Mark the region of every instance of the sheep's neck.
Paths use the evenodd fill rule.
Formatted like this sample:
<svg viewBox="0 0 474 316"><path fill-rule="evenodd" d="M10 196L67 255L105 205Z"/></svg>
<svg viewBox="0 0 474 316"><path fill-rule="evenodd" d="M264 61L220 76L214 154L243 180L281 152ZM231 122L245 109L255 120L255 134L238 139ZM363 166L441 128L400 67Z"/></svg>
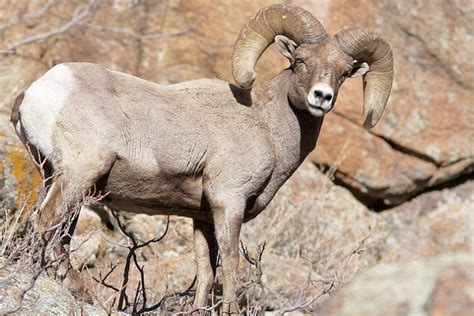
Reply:
<svg viewBox="0 0 474 316"><path fill-rule="evenodd" d="M315 118L308 113L297 109L291 105L288 99L288 84L291 74L291 70L284 70L269 83L265 93L256 92L257 107L262 119L268 126L275 147L276 161L277 165L275 170L277 177L288 178L315 147L316 143L323 120L322 118Z"/></svg>

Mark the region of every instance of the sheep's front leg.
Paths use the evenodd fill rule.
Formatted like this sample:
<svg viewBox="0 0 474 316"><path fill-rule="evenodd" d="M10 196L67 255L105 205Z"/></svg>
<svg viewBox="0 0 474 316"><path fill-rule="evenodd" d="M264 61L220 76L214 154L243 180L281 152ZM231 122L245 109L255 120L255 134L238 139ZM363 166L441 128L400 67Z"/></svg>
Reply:
<svg viewBox="0 0 474 316"><path fill-rule="evenodd" d="M203 222L198 220L194 220L194 247L197 265L197 282L196 293L193 304L195 308L202 308L207 306L207 298L213 284L216 270L217 260L217 244L214 231L214 226L211 224Z"/></svg>
<svg viewBox="0 0 474 316"><path fill-rule="evenodd" d="M237 314L238 308L238 304L236 295L238 276L239 254L239 239L245 205L245 201L229 196L218 200L211 201L211 206L213 214L215 230L220 256L222 261L224 297L223 314Z"/></svg>

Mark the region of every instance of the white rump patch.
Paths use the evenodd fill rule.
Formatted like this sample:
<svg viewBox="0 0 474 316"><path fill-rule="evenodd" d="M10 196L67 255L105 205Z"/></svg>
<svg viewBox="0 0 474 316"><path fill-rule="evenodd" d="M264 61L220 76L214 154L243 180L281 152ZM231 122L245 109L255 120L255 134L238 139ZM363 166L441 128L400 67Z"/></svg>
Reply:
<svg viewBox="0 0 474 316"><path fill-rule="evenodd" d="M59 64L52 68L36 81L26 90L24 99L20 107L20 113L21 123L26 135L27 139L41 151L43 155L50 156L52 153L52 135L59 113L66 103L74 85L74 77L72 72L66 64Z"/></svg>

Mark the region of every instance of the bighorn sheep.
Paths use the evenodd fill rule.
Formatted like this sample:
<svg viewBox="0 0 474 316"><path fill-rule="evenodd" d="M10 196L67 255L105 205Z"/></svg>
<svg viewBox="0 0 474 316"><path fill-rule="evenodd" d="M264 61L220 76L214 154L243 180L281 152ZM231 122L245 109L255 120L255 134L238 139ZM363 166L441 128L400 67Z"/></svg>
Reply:
<svg viewBox="0 0 474 316"><path fill-rule="evenodd" d="M242 224L258 215L269 203L277 191L315 147L324 115L333 108L340 87L346 77L363 75L365 128L372 128L380 118L390 93L393 77L393 60L390 46L382 36L372 31L358 28L345 29L333 36L328 35L318 20L306 10L291 5L277 4L263 8L244 26L235 44L232 60L233 75L239 87L217 79L203 79L168 85L160 85L90 63L68 63L56 65L31 85L17 101L12 114L12 120L19 136L25 144L47 160L49 173L54 172L55 176L39 211L38 225L42 227L58 221L58 212L62 204L72 208L93 185L108 194L104 201L111 209L150 214L171 214L194 218L194 244L197 261L197 286L194 304L198 307L205 306L214 279L217 248L221 255L223 271L224 301L235 301L237 272L239 257L239 236ZM259 91L251 90L256 75L254 68L261 54L274 40L282 55L289 59L291 66L281 72ZM224 308L236 309L233 303Z"/></svg>

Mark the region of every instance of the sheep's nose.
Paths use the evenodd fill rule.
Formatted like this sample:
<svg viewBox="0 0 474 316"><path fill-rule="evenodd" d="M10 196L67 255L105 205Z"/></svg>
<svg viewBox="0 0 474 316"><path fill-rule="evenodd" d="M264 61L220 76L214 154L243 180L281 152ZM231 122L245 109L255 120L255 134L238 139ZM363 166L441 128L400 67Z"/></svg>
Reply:
<svg viewBox="0 0 474 316"><path fill-rule="evenodd" d="M310 90L307 98L309 106L313 108L318 109L324 113L329 112L332 108L332 104L334 96L334 90L328 84L322 83L318 83L313 86Z"/></svg>
<svg viewBox="0 0 474 316"><path fill-rule="evenodd" d="M319 89L315 89L317 90L314 90L314 94L316 99L319 99L330 102L332 100L333 96L332 92L328 90Z"/></svg>
<svg viewBox="0 0 474 316"><path fill-rule="evenodd" d="M312 106L321 107L328 112L331 108L331 104L334 98L334 91L332 87L327 84L323 83L318 83L313 86L309 92L308 97L308 101Z"/></svg>

